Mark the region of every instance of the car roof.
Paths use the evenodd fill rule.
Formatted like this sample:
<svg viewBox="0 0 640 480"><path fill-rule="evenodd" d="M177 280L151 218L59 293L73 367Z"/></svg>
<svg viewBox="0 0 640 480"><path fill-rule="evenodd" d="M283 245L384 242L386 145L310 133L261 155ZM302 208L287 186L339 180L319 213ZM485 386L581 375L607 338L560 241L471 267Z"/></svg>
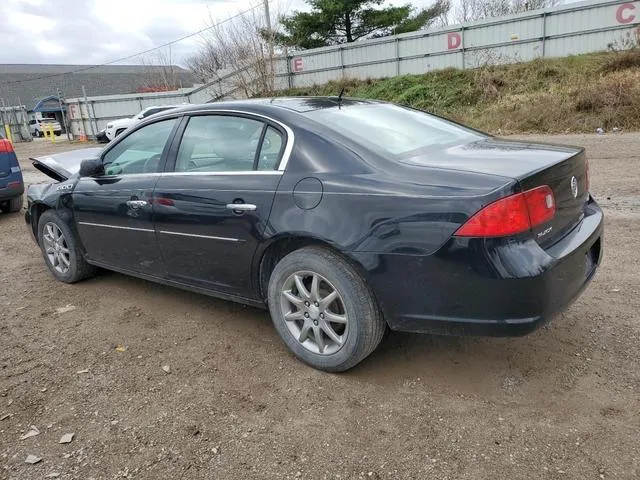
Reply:
<svg viewBox="0 0 640 480"><path fill-rule="evenodd" d="M285 109L300 113L329 108L344 107L354 105L385 103L380 101L351 98L344 97L340 100L337 96L333 97L328 96L322 97L317 96L315 97L278 97L214 102L205 104L183 106L180 110L181 112L198 111L213 111L223 109L251 109L251 107L261 107L261 110L272 108Z"/></svg>

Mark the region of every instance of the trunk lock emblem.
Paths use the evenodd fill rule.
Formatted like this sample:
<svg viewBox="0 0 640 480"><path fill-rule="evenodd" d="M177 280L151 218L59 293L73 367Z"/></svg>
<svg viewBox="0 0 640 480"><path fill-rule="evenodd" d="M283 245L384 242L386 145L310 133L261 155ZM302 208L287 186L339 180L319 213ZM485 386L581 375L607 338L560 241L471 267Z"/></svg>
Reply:
<svg viewBox="0 0 640 480"><path fill-rule="evenodd" d="M571 191L574 198L577 198L578 194L578 182L575 176L572 176L571 181Z"/></svg>

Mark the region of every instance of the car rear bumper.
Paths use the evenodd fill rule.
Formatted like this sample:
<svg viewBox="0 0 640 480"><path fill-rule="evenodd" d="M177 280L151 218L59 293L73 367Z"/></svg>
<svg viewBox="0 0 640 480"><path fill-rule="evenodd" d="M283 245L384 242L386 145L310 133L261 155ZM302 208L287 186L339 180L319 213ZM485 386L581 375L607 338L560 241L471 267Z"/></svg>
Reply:
<svg viewBox="0 0 640 480"><path fill-rule="evenodd" d="M427 256L388 254L384 255L356 254L355 258L369 270L368 278L391 329L412 332L457 335L517 336L529 333L542 325L573 302L591 281L602 259L603 231L603 213L594 200L589 201L582 221L556 244L545 250L532 240L478 239L453 238L435 254Z"/></svg>
<svg viewBox="0 0 640 480"><path fill-rule="evenodd" d="M23 195L24 191L24 185L21 178L9 179L0 179L0 201L4 201L12 199ZM12 182L18 182L20 186L10 187L6 186Z"/></svg>

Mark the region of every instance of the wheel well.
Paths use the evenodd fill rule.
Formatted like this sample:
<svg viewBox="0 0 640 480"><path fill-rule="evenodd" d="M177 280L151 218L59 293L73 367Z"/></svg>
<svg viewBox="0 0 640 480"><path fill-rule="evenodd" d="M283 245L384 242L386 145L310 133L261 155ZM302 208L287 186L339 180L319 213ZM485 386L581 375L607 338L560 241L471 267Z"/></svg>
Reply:
<svg viewBox="0 0 640 480"><path fill-rule="evenodd" d="M309 237L288 236L275 241L268 247L262 255L259 266L258 281L259 292L262 299L266 299L269 279L274 268L281 259L293 251L310 246L316 246L323 247L335 253L341 257L353 267L364 277L364 272L362 266L325 241Z"/></svg>
<svg viewBox="0 0 640 480"><path fill-rule="evenodd" d="M330 249L335 252L339 253L336 249L332 247L327 243L313 238L305 237L298 237L292 236L279 239L272 243L265 251L262 256L260 263L258 283L260 296L264 299L266 298L269 279L274 268L281 259L290 253L301 248L309 246L321 246Z"/></svg>
<svg viewBox="0 0 640 480"><path fill-rule="evenodd" d="M35 203L32 208L31 215L31 227L33 232L36 239L38 238L38 226L39 220L42 214L48 210L52 208L42 203Z"/></svg>

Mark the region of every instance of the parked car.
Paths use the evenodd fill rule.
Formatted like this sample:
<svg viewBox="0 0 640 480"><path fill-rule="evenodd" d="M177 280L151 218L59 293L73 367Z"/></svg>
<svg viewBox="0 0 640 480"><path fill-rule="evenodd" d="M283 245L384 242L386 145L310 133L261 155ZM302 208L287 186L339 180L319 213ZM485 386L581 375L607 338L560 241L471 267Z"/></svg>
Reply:
<svg viewBox="0 0 640 480"><path fill-rule="evenodd" d="M106 128L101 130L96 134L96 141L99 143L107 143L110 141L109 140L106 134Z"/></svg>
<svg viewBox="0 0 640 480"><path fill-rule="evenodd" d="M104 130L104 134L109 141L110 141L130 127L136 124L152 115L181 106L179 105L168 105L166 106L155 106L146 108L136 115L132 117L115 120L109 122Z"/></svg>
<svg viewBox="0 0 640 480"><path fill-rule="evenodd" d="M23 205L23 200L24 186L22 173L11 142L5 138L4 133L0 131L0 210L6 213L11 212L17 212L21 210Z"/></svg>
<svg viewBox="0 0 640 480"><path fill-rule="evenodd" d="M603 213L588 191L588 167L584 149L499 139L429 114L388 103L332 98L291 98L217 103L170 110L132 128L103 150L87 151L83 162L78 151L34 159L34 165L60 182L29 187L26 224L43 251L45 263L57 279L70 283L92 276L98 266L157 282L269 309L273 322L284 343L300 360L325 371L344 371L359 363L378 346L386 329L437 334L514 336L531 332L573 302L592 279L602 258Z"/></svg>
<svg viewBox="0 0 640 480"><path fill-rule="evenodd" d="M29 121L29 127L31 135L36 137L40 137L44 136L44 132L45 128L52 128L55 135L57 136L61 135L62 131L61 125L57 120L48 118L42 119L33 119Z"/></svg>

